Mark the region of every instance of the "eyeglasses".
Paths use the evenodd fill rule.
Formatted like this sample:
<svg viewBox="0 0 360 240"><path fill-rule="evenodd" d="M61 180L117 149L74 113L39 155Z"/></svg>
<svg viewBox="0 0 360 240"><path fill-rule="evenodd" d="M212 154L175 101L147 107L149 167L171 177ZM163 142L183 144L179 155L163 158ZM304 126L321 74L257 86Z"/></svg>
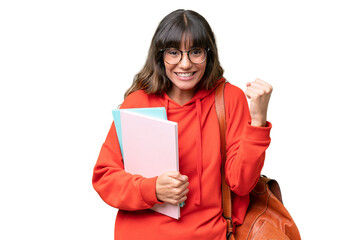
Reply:
<svg viewBox="0 0 360 240"><path fill-rule="evenodd" d="M162 49L159 51L163 52L163 58L165 62L172 65L177 64L181 61L183 57L183 53L187 53L188 58L191 62L195 64L199 64L203 63L206 59L207 53L210 49L197 48L193 48L188 51L182 51L178 49L174 48L169 48L165 49Z"/></svg>

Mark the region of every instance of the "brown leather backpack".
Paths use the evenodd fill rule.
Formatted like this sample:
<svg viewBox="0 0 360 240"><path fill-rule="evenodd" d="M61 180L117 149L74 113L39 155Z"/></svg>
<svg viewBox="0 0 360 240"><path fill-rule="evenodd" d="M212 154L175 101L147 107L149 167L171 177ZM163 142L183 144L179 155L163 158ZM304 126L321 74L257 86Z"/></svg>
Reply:
<svg viewBox="0 0 360 240"><path fill-rule="evenodd" d="M233 240L235 239L240 240L300 240L300 234L295 223L289 213L283 205L280 188L277 182L264 176L261 176L257 184L250 194L250 203L243 224L235 227L235 231L233 231L233 225L231 217L231 194L229 186L226 184L224 172L224 167L226 159L226 144L225 139L226 130L225 109L223 93L224 93L225 82L224 82L216 88L215 103L216 110L218 117L220 130L221 142L222 168L222 187L223 215L227 222L227 239Z"/></svg>
<svg viewBox="0 0 360 240"><path fill-rule="evenodd" d="M296 225L289 213L282 203L280 188L278 184L275 180L262 176L255 187L250 194L250 203L243 224L240 226L236 227L235 234L235 239L251 239L255 240L262 239L295 240L301 240L300 235Z"/></svg>

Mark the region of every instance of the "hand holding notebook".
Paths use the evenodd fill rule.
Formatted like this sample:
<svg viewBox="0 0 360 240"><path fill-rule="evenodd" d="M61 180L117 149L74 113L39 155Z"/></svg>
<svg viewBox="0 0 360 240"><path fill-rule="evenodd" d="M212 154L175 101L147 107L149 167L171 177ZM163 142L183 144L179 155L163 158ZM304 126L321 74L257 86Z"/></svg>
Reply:
<svg viewBox="0 0 360 240"><path fill-rule="evenodd" d="M166 202L172 204L180 204L184 202L187 198L188 188L189 184L187 176L183 175L176 171L167 171L169 172L165 172L158 177L156 184L156 188L157 198L161 201Z"/></svg>
<svg viewBox="0 0 360 240"><path fill-rule="evenodd" d="M158 176L170 171L179 171L178 156L178 142L177 123L159 118L146 115L124 109L113 110L114 119L123 158L125 171L134 174L138 174L148 178ZM180 210L179 203L173 204L166 202L162 204L157 204L150 209L174 218L179 219L180 215ZM149 108L151 113L153 109Z"/></svg>

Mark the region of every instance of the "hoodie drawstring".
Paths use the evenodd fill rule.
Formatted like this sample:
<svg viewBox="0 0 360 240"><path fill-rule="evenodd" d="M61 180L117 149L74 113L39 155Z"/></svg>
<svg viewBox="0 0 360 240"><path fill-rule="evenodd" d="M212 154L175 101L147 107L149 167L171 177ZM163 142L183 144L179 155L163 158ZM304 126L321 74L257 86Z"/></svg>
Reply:
<svg viewBox="0 0 360 240"><path fill-rule="evenodd" d="M198 190L196 195L195 204L199 206L201 203L201 186L202 170L203 172L202 165L202 141L201 132L202 128L201 121L201 116L202 112L200 99L197 99L196 102L196 109L198 121L198 130L196 134L196 147L197 154L196 156L197 160L197 164L198 184Z"/></svg>

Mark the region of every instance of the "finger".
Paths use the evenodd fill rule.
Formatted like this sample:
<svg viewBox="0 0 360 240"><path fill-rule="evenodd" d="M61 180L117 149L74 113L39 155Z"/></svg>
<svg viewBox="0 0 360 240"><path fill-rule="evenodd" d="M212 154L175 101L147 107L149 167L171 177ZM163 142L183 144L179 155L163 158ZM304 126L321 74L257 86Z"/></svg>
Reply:
<svg viewBox="0 0 360 240"><path fill-rule="evenodd" d="M261 82L256 82L254 81L252 82L251 82L247 84L247 88L255 88L253 89L257 88L261 89L265 87L265 86L260 83Z"/></svg>
<svg viewBox="0 0 360 240"><path fill-rule="evenodd" d="M179 172L175 171L169 171L162 174L158 177L158 183L163 186L165 187L166 186L170 188L176 188L184 184L184 181L178 179L183 179L181 174ZM187 177L184 177L184 179L187 179Z"/></svg>
<svg viewBox="0 0 360 240"><path fill-rule="evenodd" d="M187 188L185 189L182 191L181 191L178 189L174 189L173 191L172 198L177 200L185 196L185 194L186 196L189 190Z"/></svg>
<svg viewBox="0 0 360 240"><path fill-rule="evenodd" d="M258 78L257 78L253 81L249 83L252 84L256 83L260 84L269 88L272 88L272 86L268 83Z"/></svg>
<svg viewBox="0 0 360 240"><path fill-rule="evenodd" d="M174 187L174 190L179 192L177 193L178 195L185 191L188 187L189 186L189 182L186 182L176 187Z"/></svg>
<svg viewBox="0 0 360 240"><path fill-rule="evenodd" d="M187 200L187 196L185 196L176 200L174 199L169 200L168 202L175 205L179 204L186 201Z"/></svg>
<svg viewBox="0 0 360 240"><path fill-rule="evenodd" d="M180 181L176 179L174 179L172 187L173 186L175 188L186 188L189 184L189 182L187 181Z"/></svg>
<svg viewBox="0 0 360 240"><path fill-rule="evenodd" d="M261 83L263 85L268 87L272 89L272 86L268 83L258 78L257 79L256 77L255 82Z"/></svg>
<svg viewBox="0 0 360 240"><path fill-rule="evenodd" d="M184 182L188 182L188 176L184 175L182 175L182 178Z"/></svg>
<svg viewBox="0 0 360 240"><path fill-rule="evenodd" d="M189 194L189 190L187 187L183 192L181 196L182 199L183 197L187 196L188 192Z"/></svg>
<svg viewBox="0 0 360 240"><path fill-rule="evenodd" d="M251 88L247 88L245 92L245 94L249 99L253 99L254 98L256 94Z"/></svg>
<svg viewBox="0 0 360 240"><path fill-rule="evenodd" d="M176 188L172 189L171 193L172 191L172 194L171 195L173 199L177 199L177 200L181 198L186 195L189 191L187 187L183 188Z"/></svg>
<svg viewBox="0 0 360 240"><path fill-rule="evenodd" d="M178 203L185 201L187 197L187 195L189 192L189 191L187 188L186 191L185 191L173 198L175 200L180 202Z"/></svg>
<svg viewBox="0 0 360 240"><path fill-rule="evenodd" d="M272 91L273 90L268 87L263 85L253 84L252 86L248 87L248 88L257 93L261 96L271 94Z"/></svg>
<svg viewBox="0 0 360 240"><path fill-rule="evenodd" d="M183 184L184 183L188 182L188 177L186 175L182 175L180 172L176 172L172 171L174 172L167 172L168 174L168 179L170 179L170 182L174 184L174 185L172 186L177 187Z"/></svg>
<svg viewBox="0 0 360 240"><path fill-rule="evenodd" d="M185 175L183 175L179 172L176 174L170 176L173 177L173 178L178 180L182 182L186 182L188 181L188 177Z"/></svg>
<svg viewBox="0 0 360 240"><path fill-rule="evenodd" d="M186 190L188 188L189 184L189 182L185 182L185 183L181 185L178 187L182 192Z"/></svg>
<svg viewBox="0 0 360 240"><path fill-rule="evenodd" d="M185 201L187 198L185 198L178 200L173 199L169 198L169 199L164 200L164 202L174 205L180 204L180 203Z"/></svg>
<svg viewBox="0 0 360 240"><path fill-rule="evenodd" d="M166 173L168 174L166 175L170 178L172 178L172 179L177 181L184 182L188 181L188 177L184 175L183 176L180 172L176 171L170 171Z"/></svg>
<svg viewBox="0 0 360 240"><path fill-rule="evenodd" d="M189 191L189 189L186 189L180 194L177 195L172 199L180 201L180 203L182 199L186 198Z"/></svg>
<svg viewBox="0 0 360 240"><path fill-rule="evenodd" d="M179 204L186 201L187 200L187 196L185 196L181 198L178 202L178 204Z"/></svg>
<svg viewBox="0 0 360 240"><path fill-rule="evenodd" d="M265 93L265 90L254 87L250 87L246 89L246 95L251 99L255 99L261 96Z"/></svg>
<svg viewBox="0 0 360 240"><path fill-rule="evenodd" d="M268 94L269 91L270 93L272 89L271 85L267 84L263 84L262 82L256 82L256 81L252 83L250 87L261 89L265 90Z"/></svg>
<svg viewBox="0 0 360 240"><path fill-rule="evenodd" d="M181 175L179 171L168 171L167 170L166 175L173 178L179 178Z"/></svg>

